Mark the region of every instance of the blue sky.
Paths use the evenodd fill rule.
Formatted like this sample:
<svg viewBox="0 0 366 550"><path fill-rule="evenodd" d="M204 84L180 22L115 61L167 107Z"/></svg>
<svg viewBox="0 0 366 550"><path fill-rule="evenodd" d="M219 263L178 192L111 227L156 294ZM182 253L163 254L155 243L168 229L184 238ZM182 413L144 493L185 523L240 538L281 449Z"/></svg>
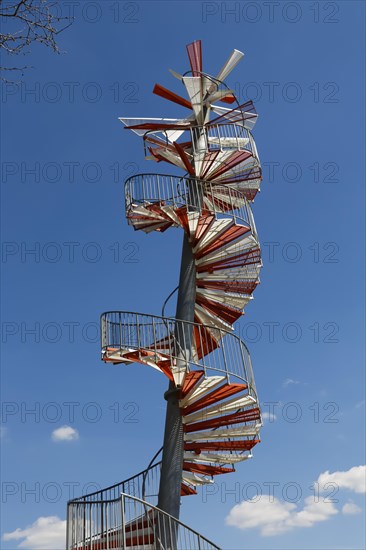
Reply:
<svg viewBox="0 0 366 550"><path fill-rule="evenodd" d="M253 460L239 465L235 474L218 480L211 493L183 499L182 520L226 549L364 549L363 519L364 504L359 466L364 465L364 261L364 23L364 2L75 2L75 23L59 37L64 54L58 56L37 46L25 61L34 68L25 72L21 82L2 85L2 260L3 282L2 311L2 446L3 512L2 533L12 533L18 528L26 534L2 542L4 550L32 547L28 537L38 529L40 517L64 519L71 485L77 497L89 482L104 487L144 469L163 440L166 378L143 366L113 367L101 363L97 326L100 313L114 308L160 315L162 303L178 281L182 232L172 229L161 235L133 232L124 219L123 182L131 173L167 170L144 160L142 143L119 124L118 116L183 116L185 110L151 94L155 82L183 93L167 69L183 72L189 68L184 46L197 38L203 41L203 70L215 75L234 47L245 52L245 58L227 79L242 100L253 98L260 116L254 133L265 176L253 208L263 252L262 282L237 329L250 348L258 390L266 420ZM52 432L66 425L76 430L79 438L58 440ZM313 510L315 481L321 502L334 496L335 502ZM273 487L275 502L267 509L269 486Z"/></svg>

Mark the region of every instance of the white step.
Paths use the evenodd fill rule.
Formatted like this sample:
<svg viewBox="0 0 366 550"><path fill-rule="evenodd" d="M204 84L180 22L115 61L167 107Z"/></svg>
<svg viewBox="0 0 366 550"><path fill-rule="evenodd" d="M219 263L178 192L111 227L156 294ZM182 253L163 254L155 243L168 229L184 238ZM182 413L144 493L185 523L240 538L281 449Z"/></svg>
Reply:
<svg viewBox="0 0 366 550"><path fill-rule="evenodd" d="M225 290L218 290L210 289L198 288L196 293L197 295L212 301L222 303L222 304L234 307L240 310L243 310L246 304L252 299L251 295L229 292L225 292Z"/></svg>
<svg viewBox="0 0 366 550"><path fill-rule="evenodd" d="M217 239L218 235L219 235L226 230L228 226L232 225L232 218L226 218L222 219L216 220L211 226L205 233L204 235L193 249L193 252L196 253L208 245L212 242Z"/></svg>
<svg viewBox="0 0 366 550"><path fill-rule="evenodd" d="M227 331L233 330L233 328L230 324L206 310L205 308L200 305L196 303L195 309L195 313L199 320L205 326L210 326Z"/></svg>
<svg viewBox="0 0 366 550"><path fill-rule="evenodd" d="M178 402L181 408L185 407L195 402L202 397L208 393L209 393L215 388L223 383L227 378L223 376L211 376L207 378L203 377L191 390L183 399Z"/></svg>
<svg viewBox="0 0 366 550"><path fill-rule="evenodd" d="M182 225L181 224L180 220L176 214L173 206L160 206L161 210L172 220L172 222L178 226Z"/></svg>
<svg viewBox="0 0 366 550"><path fill-rule="evenodd" d="M190 233L190 238L194 238L198 224L199 221L201 217L201 213L199 212L187 212L188 221Z"/></svg>
<svg viewBox="0 0 366 550"><path fill-rule="evenodd" d="M236 256L241 253L248 252L259 247L258 242L253 236L249 234L243 235L233 242L225 244L218 249L205 255L201 259L196 260L196 265L203 266L208 263L212 263L214 261L220 261L225 259L231 256Z"/></svg>
<svg viewBox="0 0 366 550"><path fill-rule="evenodd" d="M222 270L217 270L212 272L205 272L197 273L197 279L203 280L216 281L224 280L233 281L246 281L255 279L259 281L259 275L261 264L253 264L245 266L241 268L233 268Z"/></svg>
<svg viewBox="0 0 366 550"><path fill-rule="evenodd" d="M228 427L230 428L215 429L197 432L195 433L188 433L184 435L184 440L188 442L219 439L228 438L239 437L254 436L258 434L261 426L261 424L257 424L253 426L246 425L236 428Z"/></svg>
<svg viewBox="0 0 366 550"><path fill-rule="evenodd" d="M183 481L191 485L197 486L198 485L212 484L214 481L213 479L208 479L199 475L195 473L187 472L183 470L182 475Z"/></svg>
<svg viewBox="0 0 366 550"><path fill-rule="evenodd" d="M256 400L251 396L247 395L243 397L235 397L224 402L225 403L218 402L211 406L204 409L183 417L182 420L184 424L190 424L195 422L207 420L213 417L222 416L227 413L241 409L247 406L256 404Z"/></svg>
<svg viewBox="0 0 366 550"><path fill-rule="evenodd" d="M202 462L205 463L233 464L234 463L240 462L252 457L251 454L242 455L232 454L216 453L208 454L200 453L202 454L197 454L194 452L184 452L184 460L186 461L198 463Z"/></svg>
<svg viewBox="0 0 366 550"><path fill-rule="evenodd" d="M142 205L140 206L133 206L132 211L133 215L145 216L149 218L155 218L160 221L162 217L158 214L146 208L147 207ZM145 222L143 221L143 223L147 223Z"/></svg>

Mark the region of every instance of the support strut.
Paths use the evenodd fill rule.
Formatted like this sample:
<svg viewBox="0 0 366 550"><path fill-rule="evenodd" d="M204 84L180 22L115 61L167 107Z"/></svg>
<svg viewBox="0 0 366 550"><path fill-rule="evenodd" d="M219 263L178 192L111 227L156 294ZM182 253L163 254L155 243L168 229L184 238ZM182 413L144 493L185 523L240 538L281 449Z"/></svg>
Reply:
<svg viewBox="0 0 366 550"><path fill-rule="evenodd" d="M180 388L176 387L174 383L170 382L169 387L164 396L167 401L166 418L164 437L161 474L159 490L158 507L175 518L179 520L181 493L184 446L183 424L179 406L179 396ZM180 321L194 322L194 318L196 295L196 273L195 260L189 238L185 231L183 241L179 284L176 313L175 342L176 369L188 372L192 352L193 326L188 323L181 323ZM193 211L201 208L202 191L200 182L193 179L190 183L188 190L190 205L189 209ZM175 550L177 541L177 527L168 529L164 525L164 534L159 536L164 548Z"/></svg>

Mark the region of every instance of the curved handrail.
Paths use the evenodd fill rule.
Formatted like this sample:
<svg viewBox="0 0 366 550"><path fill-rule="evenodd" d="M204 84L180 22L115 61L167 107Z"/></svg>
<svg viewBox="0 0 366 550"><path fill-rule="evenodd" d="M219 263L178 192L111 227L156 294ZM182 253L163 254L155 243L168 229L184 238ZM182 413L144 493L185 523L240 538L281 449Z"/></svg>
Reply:
<svg viewBox="0 0 366 550"><path fill-rule="evenodd" d="M161 461L160 461L155 464L151 464L144 470L127 479L107 487L70 500L68 503L80 503L113 500L118 495L125 492L137 489L138 493L140 493L144 500L147 498L156 497L157 502L157 493L153 495L146 495L145 490L147 476L150 475L150 481L154 482L156 491L158 489ZM155 459L157 455L153 458Z"/></svg>
<svg viewBox="0 0 366 550"><path fill-rule="evenodd" d="M147 130L143 135L144 141L150 141L154 145L159 145L159 140L163 144L168 145L171 140L168 136L168 132L175 131L181 132L182 135L185 132L190 132L192 143L192 149L194 153L203 151L222 150L246 150L259 161L254 140L249 129L245 128L242 124L238 124L234 122L223 121L216 123L208 123L204 125L175 123L166 128ZM157 137L156 134L162 134L166 137L164 141ZM206 138L198 145L197 136ZM185 144L188 140L183 140Z"/></svg>
<svg viewBox="0 0 366 550"><path fill-rule="evenodd" d="M160 357L166 349L166 355L172 359L171 366L174 366L174 361L177 357L173 340L178 329L184 336L187 325L192 327L201 346L208 342L209 353L200 357L196 354L187 362L187 370L203 370L206 376L207 371L219 372L225 375L228 381L232 378L245 382L248 387L248 393L257 399L257 395L249 351L246 345L239 337L228 330L220 329L216 327L192 322L184 321L170 317L164 317L124 311L109 311L101 314L101 345L103 357L107 357L111 350L117 355L120 350L146 350ZM215 339L209 336L208 330L215 334Z"/></svg>
<svg viewBox="0 0 366 550"><path fill-rule="evenodd" d="M125 182L125 205L127 214L139 205L145 205L155 203L164 203L164 206L171 206L175 209L185 206L188 210L203 211L210 211L217 217L227 214L232 215L235 222L240 221L247 225L256 237L256 230L252 210L244 192L230 185L221 185L193 178L176 176L167 174L145 173L132 175ZM257 181L261 178L254 170L252 177L248 177L248 181ZM200 207L197 207L197 197L203 192L204 199Z"/></svg>
<svg viewBox="0 0 366 550"><path fill-rule="evenodd" d="M204 126L195 126L191 127L193 154L207 151L228 150L247 150L252 156L256 157L256 150L254 145L254 141L249 130L245 128L240 124L223 122L216 124L208 124ZM203 134L206 138L202 141L198 139Z"/></svg>
<svg viewBox="0 0 366 550"><path fill-rule="evenodd" d="M136 539L138 547L153 544L156 550L168 550L167 540L174 536L176 547L186 550L220 550L220 548L205 537L179 520L155 506L137 497L131 496L122 492L119 498L114 499L88 502L81 502L69 501L68 506L68 515L67 550L92 549L99 546L107 549L112 548L120 550L124 550L131 547L131 540ZM152 533L146 533L146 522ZM144 539L154 537L153 541L145 542Z"/></svg>

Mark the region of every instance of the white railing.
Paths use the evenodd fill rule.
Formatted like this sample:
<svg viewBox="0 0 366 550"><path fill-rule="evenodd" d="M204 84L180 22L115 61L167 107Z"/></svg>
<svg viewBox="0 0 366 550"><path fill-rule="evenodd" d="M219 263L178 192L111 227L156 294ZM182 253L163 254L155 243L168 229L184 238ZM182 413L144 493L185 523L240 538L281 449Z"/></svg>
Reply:
<svg viewBox="0 0 366 550"><path fill-rule="evenodd" d="M223 151L230 150L243 150L248 151L251 155L256 156L256 152L254 140L249 130L238 124L229 123L227 124L213 124L202 126L196 126L191 128L191 133L193 148L193 154L205 151L212 151L219 150Z"/></svg>
<svg viewBox="0 0 366 550"><path fill-rule="evenodd" d="M252 211L244 193L228 185L219 185L187 177L180 177L171 175L146 173L134 175L125 181L125 204L127 214L139 205L148 205L157 203L161 206L171 206L175 209L185 206L190 211L203 211L210 212L219 218L230 212L235 222L240 222L247 225L255 233ZM253 174L253 179L259 177Z"/></svg>
<svg viewBox="0 0 366 550"><path fill-rule="evenodd" d="M157 505L160 479L161 462L152 464L145 470L125 480L100 490L81 496L70 501L74 503L91 503L99 501L110 501L119 497L121 493L125 493L141 499L153 505Z"/></svg>
<svg viewBox="0 0 366 550"><path fill-rule="evenodd" d="M221 550L216 545L180 521L150 504L136 497L122 493L117 499L88 502L78 502L72 501L68 503L67 522L67 550L193 550Z"/></svg>
<svg viewBox="0 0 366 550"><path fill-rule="evenodd" d="M248 390L248 394L256 399L257 397L249 351L243 341L233 333L214 327L209 327L176 319L149 315L134 312L112 311L101 314L101 339L102 355L105 359L110 353L115 357L127 350L135 351L141 354L141 362L144 362L144 350L159 358L162 354L170 358L172 369L176 364L176 360L182 358L181 350L177 349L175 335L179 334L179 339L182 348L186 350L185 337L189 327L193 327L196 340L201 348L208 351L207 355L192 354L187 360L186 366L187 370L202 370L207 375L212 375L220 373L226 377L228 382L246 383Z"/></svg>

